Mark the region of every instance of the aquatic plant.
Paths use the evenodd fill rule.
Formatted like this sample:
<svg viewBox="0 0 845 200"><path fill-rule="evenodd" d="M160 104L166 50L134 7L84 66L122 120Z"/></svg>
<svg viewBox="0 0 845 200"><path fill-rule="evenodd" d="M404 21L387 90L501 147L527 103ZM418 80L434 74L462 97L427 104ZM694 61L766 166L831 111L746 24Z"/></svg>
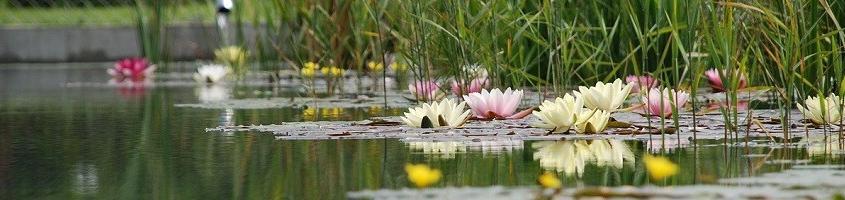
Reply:
<svg viewBox="0 0 845 200"><path fill-rule="evenodd" d="M587 108L594 109L599 109L611 112L617 111L624 102L630 93L632 86L631 84L623 84L622 79L617 79L611 83L597 82L596 85L591 87L579 86L579 90L574 92L576 98L583 99L584 104Z"/></svg>
<svg viewBox="0 0 845 200"><path fill-rule="evenodd" d="M802 113L805 119L809 119L815 124L839 124L842 118L841 113L841 99L835 94L831 94L823 99L817 96L810 97L808 96L804 101L804 105L797 103L798 110Z"/></svg>
<svg viewBox="0 0 845 200"><path fill-rule="evenodd" d="M651 88L641 99L644 105L643 108L646 114L652 116L657 116L665 118L671 117L674 109L678 109L679 110L684 107L690 97L689 94L683 91L675 91L674 89L664 88L661 90L657 88Z"/></svg>
<svg viewBox="0 0 845 200"><path fill-rule="evenodd" d="M312 62L307 62L303 64L302 68L300 68L300 76L305 79L313 79L314 76L316 72L320 67L319 64Z"/></svg>
<svg viewBox="0 0 845 200"><path fill-rule="evenodd" d="M426 81L417 81L413 84L408 84L408 88L412 95L418 100L424 101L428 101L435 100L441 98L440 92L440 88L439 84L431 80Z"/></svg>
<svg viewBox="0 0 845 200"><path fill-rule="evenodd" d="M122 59L116 62L112 68L107 69L107 73L113 77L116 80L120 81L128 79L134 81L138 81L146 79L144 78L152 77L155 70L156 70L156 66L149 63L147 59L138 57L128 58Z"/></svg>
<svg viewBox="0 0 845 200"><path fill-rule="evenodd" d="M668 158L660 156L654 156L649 154L645 154L643 158L644 163L647 171L652 181L664 180L663 179L677 174L679 170L679 166L668 159Z"/></svg>
<svg viewBox="0 0 845 200"><path fill-rule="evenodd" d="M631 92L634 93L638 93L641 91L649 90L650 89L658 86L659 82L660 81L651 76L647 75L638 76L636 75L630 75L626 77L626 83L630 85L632 85Z"/></svg>
<svg viewBox="0 0 845 200"><path fill-rule="evenodd" d="M554 102L546 100L539 106L539 111L534 111L531 113L541 121L537 123L531 125L539 128L551 129L551 132L556 133L562 133L567 131L577 122L577 118L583 108L583 103L580 98L576 98L566 93L563 98L557 97Z"/></svg>
<svg viewBox="0 0 845 200"><path fill-rule="evenodd" d="M470 110L464 110L465 102L457 103L447 98L438 102L424 103L421 106L409 108L408 112L404 112L404 117L400 117L405 124L413 127L422 128L451 127L453 128L462 126L467 120L470 114Z"/></svg>
<svg viewBox="0 0 845 200"><path fill-rule="evenodd" d="M482 119L516 119L521 118L529 114L530 109L523 112L515 113L522 100L523 94L523 90L513 90L509 87L503 92L497 88L489 91L484 89L480 92L476 92L465 95L462 97L470 108L475 118Z"/></svg>
<svg viewBox="0 0 845 200"><path fill-rule="evenodd" d="M342 80L343 77L345 73L344 70L338 67L334 66L325 66L320 69L321 72L326 80L327 84L327 89L326 87L327 92L329 95L333 95L338 85L337 83Z"/></svg>
<svg viewBox="0 0 845 200"><path fill-rule="evenodd" d="M562 183L555 174L548 172L546 172L544 173L538 177L537 181L540 186L544 188L554 189L558 189L562 187Z"/></svg>
<svg viewBox="0 0 845 200"><path fill-rule="evenodd" d="M206 65L200 66L194 74L193 77L194 80L200 83L216 83L223 80L225 78L229 71L226 67L222 65L212 64L208 64Z"/></svg>
<svg viewBox="0 0 845 200"><path fill-rule="evenodd" d="M476 78L468 82L468 86L463 84L458 80L452 80L451 90L453 94L457 96L461 96L464 94L481 92L482 90L490 85L490 79L486 78Z"/></svg>
<svg viewBox="0 0 845 200"><path fill-rule="evenodd" d="M222 47L214 51L215 59L219 62L227 65L236 76L239 79L243 78L248 71L247 61L248 53L245 49L237 46L225 46L227 47Z"/></svg>
<svg viewBox="0 0 845 200"><path fill-rule="evenodd" d="M609 121L611 112L603 110L595 109L582 109L582 110L576 119L576 123L574 125L574 129L576 133L585 134L601 133L605 130Z"/></svg>
<svg viewBox="0 0 845 200"><path fill-rule="evenodd" d="M722 92L726 91L721 78L723 76L728 76L724 74L727 73L725 70L720 71L716 69L711 69L704 72L704 74L707 79L710 86L714 92ZM747 79L744 74L738 74L739 78L737 89L741 89L747 87Z"/></svg>
<svg viewBox="0 0 845 200"><path fill-rule="evenodd" d="M409 181L419 188L424 188L430 186L439 181L442 176L441 170L431 168L427 165L423 164L409 164L411 163L405 165L405 170L407 174L408 181Z"/></svg>

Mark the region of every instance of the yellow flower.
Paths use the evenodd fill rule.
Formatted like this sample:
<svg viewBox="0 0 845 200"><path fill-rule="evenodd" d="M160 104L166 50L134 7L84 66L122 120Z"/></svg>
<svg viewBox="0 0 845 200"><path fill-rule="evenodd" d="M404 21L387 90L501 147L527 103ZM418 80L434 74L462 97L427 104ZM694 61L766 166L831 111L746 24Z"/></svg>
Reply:
<svg viewBox="0 0 845 200"><path fill-rule="evenodd" d="M650 176L653 181L661 180L668 177L672 176L678 173L679 166L671 161L665 157L658 157L646 154L643 159L646 168Z"/></svg>
<svg viewBox="0 0 845 200"><path fill-rule="evenodd" d="M303 68L302 68L300 72L302 77L307 78L312 78L314 76L315 70L314 68L305 67Z"/></svg>
<svg viewBox="0 0 845 200"><path fill-rule="evenodd" d="M236 46L229 46L223 47L218 49L214 51L215 57L218 61L227 64L232 66L230 67L238 67L241 65L245 64L247 55L246 51L240 47Z"/></svg>
<svg viewBox="0 0 845 200"><path fill-rule="evenodd" d="M342 77L344 73L343 69L333 66L328 66L320 69L321 72L324 76L329 77L334 77L334 78L338 77Z"/></svg>
<svg viewBox="0 0 845 200"><path fill-rule="evenodd" d="M403 72L407 70L407 65L397 62L395 62L391 64L390 67L391 68L396 72Z"/></svg>
<svg viewBox="0 0 845 200"><path fill-rule="evenodd" d="M316 120L317 112L316 108L312 107L310 107L305 109L304 109L302 114L303 118L303 120L308 121L314 121Z"/></svg>
<svg viewBox="0 0 845 200"><path fill-rule="evenodd" d="M545 188L557 189L561 188L562 183L561 182L553 173L546 172L540 176L537 180L540 185Z"/></svg>
<svg viewBox="0 0 845 200"><path fill-rule="evenodd" d="M433 169L428 166L424 164L406 164L405 169L408 175L408 180L420 188L424 188L429 186L439 181L442 175L441 171L437 169Z"/></svg>
<svg viewBox="0 0 845 200"><path fill-rule="evenodd" d="M344 73L343 69L337 67L333 67L335 68L332 68L331 75L334 77L341 77L345 74Z"/></svg>
<svg viewBox="0 0 845 200"><path fill-rule="evenodd" d="M319 64L312 62L306 62L303 66L303 68L308 68L312 70L316 70L316 69L320 68Z"/></svg>
<svg viewBox="0 0 845 200"><path fill-rule="evenodd" d="M379 72L383 70L383 65L382 63L378 63L374 62L370 61L372 62L368 62L367 66L370 71L373 72Z"/></svg>

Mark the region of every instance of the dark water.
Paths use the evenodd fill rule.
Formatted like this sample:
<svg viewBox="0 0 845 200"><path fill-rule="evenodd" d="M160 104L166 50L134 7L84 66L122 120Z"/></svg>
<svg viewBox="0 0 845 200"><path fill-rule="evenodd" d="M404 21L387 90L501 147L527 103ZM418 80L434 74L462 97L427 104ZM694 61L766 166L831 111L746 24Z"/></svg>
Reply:
<svg viewBox="0 0 845 200"><path fill-rule="evenodd" d="M557 172L567 185L640 185L649 183L640 159L648 147L643 141L588 141L527 142L510 150L469 148L465 151L453 152L447 149L412 149L409 144L396 140L281 141L268 135L249 133L207 133L203 129L225 124L262 124L309 120L361 120L370 116L399 115L404 109L388 109L377 107L358 109L317 109L287 108L252 110L216 110L174 107L173 104L198 102L198 89L189 86L136 89L124 89L104 87L62 87L67 82L107 82L103 63L78 66L0 66L0 199L325 199L343 199L346 192L367 189L409 187L403 168L406 163L426 163L443 171L444 179L434 187L454 186L533 185L538 174L545 170ZM839 155L811 155L806 148L788 148L724 146L721 141L697 141L698 147L658 151L681 165L680 175L653 184L658 185L712 183L720 178L747 176L786 169L795 164L817 164L844 163ZM592 150L603 153L580 164L571 156L574 152L581 152L594 144L611 144L610 148ZM234 89L234 98L250 98L255 91L271 90L265 87L242 87Z"/></svg>

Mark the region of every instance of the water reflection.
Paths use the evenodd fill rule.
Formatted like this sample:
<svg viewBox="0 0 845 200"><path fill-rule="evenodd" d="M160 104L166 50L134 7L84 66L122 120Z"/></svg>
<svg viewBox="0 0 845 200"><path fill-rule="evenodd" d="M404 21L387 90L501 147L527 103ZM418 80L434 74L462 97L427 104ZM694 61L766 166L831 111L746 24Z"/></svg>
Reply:
<svg viewBox="0 0 845 200"><path fill-rule="evenodd" d="M576 174L579 178L583 175L586 164L593 163L600 167L607 166L620 169L626 164L631 164L635 161L634 154L624 142L617 140L605 139L607 140L594 140L590 141L586 140L562 141L544 141L532 143L532 148L536 150L533 156L534 160L539 160L540 165L543 169L552 170L570 175Z"/></svg>
<svg viewBox="0 0 845 200"><path fill-rule="evenodd" d="M460 152L466 152L467 146L462 142L451 141L445 142L439 142L421 141L419 142L408 142L409 149L413 152L420 152L423 154L436 158L448 159L455 158L455 155Z"/></svg>
<svg viewBox="0 0 845 200"><path fill-rule="evenodd" d="M230 89L222 85L216 84L212 84L214 85L200 86L195 89L195 93L199 101L205 103L215 102L222 101L230 99L231 92Z"/></svg>
<svg viewBox="0 0 845 200"><path fill-rule="evenodd" d="M801 139L798 144L806 148L809 156L817 156L821 157L825 156L829 156L832 158L838 158L840 155L845 154L845 148L842 147L845 146L845 141L840 140L838 136L834 135L826 136L822 135L813 136L805 137Z"/></svg>
<svg viewBox="0 0 845 200"><path fill-rule="evenodd" d="M99 179L96 166L92 164L82 163L77 163L71 172L73 177L72 187L74 192L78 194L86 195L95 194L98 192L99 184L98 178Z"/></svg>
<svg viewBox="0 0 845 200"><path fill-rule="evenodd" d="M689 139L681 138L667 138L663 139L657 138L658 139L653 139L645 141L647 150L652 153L658 153L662 151L671 152L677 149L689 147L691 143Z"/></svg>

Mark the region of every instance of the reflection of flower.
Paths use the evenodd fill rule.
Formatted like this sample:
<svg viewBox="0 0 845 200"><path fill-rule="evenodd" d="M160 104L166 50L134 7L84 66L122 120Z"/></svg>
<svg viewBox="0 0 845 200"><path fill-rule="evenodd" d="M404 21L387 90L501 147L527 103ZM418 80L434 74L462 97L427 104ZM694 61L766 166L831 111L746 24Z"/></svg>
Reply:
<svg viewBox="0 0 845 200"><path fill-rule="evenodd" d="M221 85L212 85L208 86L203 86L196 88L195 92L198 98L202 102L215 102L227 100L229 99L230 95L229 89Z"/></svg>
<svg viewBox="0 0 845 200"><path fill-rule="evenodd" d="M501 119L512 118L522 99L523 95L523 90L513 90L509 87L503 92L497 88L489 91L489 92L485 89L480 92L472 93L463 96L464 99L476 118L485 119Z"/></svg>
<svg viewBox="0 0 845 200"><path fill-rule="evenodd" d="M434 155L440 156L442 158L454 158L455 154L459 152L465 152L467 148L462 142L451 141L447 142L434 142L427 141L423 142L408 142L409 148L413 151L422 151L423 154Z"/></svg>
<svg viewBox="0 0 845 200"><path fill-rule="evenodd" d="M303 121L316 121L317 117L317 109L313 107L310 107L303 109L302 114Z"/></svg>
<svg viewBox="0 0 845 200"><path fill-rule="evenodd" d="M835 135L828 136L820 135L816 135L808 137L802 138L798 143L799 145L807 148L807 151L810 156L830 156L834 158L839 157L841 154L845 154L845 150L840 143L839 137Z"/></svg>
<svg viewBox="0 0 845 200"><path fill-rule="evenodd" d="M598 110L582 109L581 113L577 117L576 122L574 126L575 131L578 133L592 134L593 133L600 133L604 131L609 121L610 115L610 111Z"/></svg>
<svg viewBox="0 0 845 200"><path fill-rule="evenodd" d="M466 121L470 112L469 110L464 111L465 101L458 104L448 98L438 102L425 103L421 106L409 108L409 111L404 113L405 116L400 118L409 126L421 128L432 128L444 126L453 128L463 125Z"/></svg>
<svg viewBox="0 0 845 200"><path fill-rule="evenodd" d="M435 100L438 96L437 94L439 90L439 85L435 82L430 80L428 81L417 81L413 84L408 85L409 90L417 99L422 100Z"/></svg>
<svg viewBox="0 0 845 200"><path fill-rule="evenodd" d="M563 98L557 97L554 102L546 100L539 107L540 111L533 111L534 116L541 120L541 123L533 124L535 127L548 129L552 129L554 133L560 133L568 131L574 124L579 113L583 107L583 103L581 99L577 99L566 93Z"/></svg>
<svg viewBox="0 0 845 200"><path fill-rule="evenodd" d="M645 113L652 116L659 116L665 118L672 116L674 106L676 110L680 110L684 107L688 100L689 94L683 91L676 91L673 89L665 88L661 90L657 88L653 88L647 93L649 94L643 96L642 100L644 104Z"/></svg>
<svg viewBox="0 0 845 200"><path fill-rule="evenodd" d="M568 174L576 174L580 176L583 174L586 163L593 162L598 166L607 166L619 169L626 164L632 164L635 159L631 150L624 142L616 140L594 140L592 141L580 140L574 141L544 141L532 143L532 147L536 150L533 156L535 160L539 160L542 168L549 170L554 170Z"/></svg>
<svg viewBox="0 0 845 200"><path fill-rule="evenodd" d="M213 64L208 65L204 65L198 68L196 73L194 73L193 77L195 81L202 83L215 83L220 81L224 79L228 72L228 70L225 66L221 65Z"/></svg>
<svg viewBox="0 0 845 200"><path fill-rule="evenodd" d="M804 101L804 105L797 104L799 111L803 114L805 119L809 119L816 124L822 124L839 123L841 119L840 106L840 99L836 94L831 93L827 98L821 99L817 96L813 97L809 97ZM822 107L822 103L824 103L824 110Z"/></svg>
<svg viewBox="0 0 845 200"><path fill-rule="evenodd" d="M624 102L631 90L632 85L623 83L621 79L617 79L612 83L597 82L596 85L591 87L579 86L579 90L575 92L575 96L580 99L583 99L584 104L587 108L594 109L599 109L611 112L616 111Z"/></svg>
<svg viewBox="0 0 845 200"><path fill-rule="evenodd" d="M140 81L152 76L157 66L149 64L148 59L142 58L135 57L137 58L128 58L117 61L112 68L107 69L107 73L113 77L113 79L120 81L127 79L134 81Z"/></svg>
<svg viewBox="0 0 845 200"><path fill-rule="evenodd" d="M725 91L722 80L721 79L720 72L716 69L711 69L704 72L705 77L707 78L710 85L714 92L721 92ZM747 86L747 82L746 78L744 74L738 73L739 77L738 89L741 89L746 87ZM730 76L724 72L726 72L727 71L723 70L722 69L722 73L726 76Z"/></svg>
<svg viewBox="0 0 845 200"><path fill-rule="evenodd" d="M428 166L424 164L406 164L405 169L408 176L408 180L414 184L419 188L424 188L434 184L434 183L438 182L442 175L441 171L437 169L433 169Z"/></svg>
<svg viewBox="0 0 845 200"><path fill-rule="evenodd" d="M662 139L655 139L646 141L646 147L648 151L653 153L660 152L660 150L665 150L670 151L674 149L680 148L684 148L690 145L690 141L687 139L668 138L664 140Z"/></svg>
<svg viewBox="0 0 845 200"><path fill-rule="evenodd" d="M659 81L653 77L648 75L639 76L635 75L630 75L626 77L626 83L627 83L633 86L632 87L631 92L636 93L640 92L642 90L647 90L651 88L657 87Z"/></svg>
<svg viewBox="0 0 845 200"><path fill-rule="evenodd" d="M649 154L646 154L643 159L646 169L650 176L651 180L656 181L672 176L678 173L680 167L667 158L660 156L653 156Z"/></svg>
<svg viewBox="0 0 845 200"><path fill-rule="evenodd" d="M625 162L632 163L634 160L634 154L630 149L627 144L619 140L593 140L589 146L595 157L598 166L610 166L616 168L622 168Z"/></svg>
<svg viewBox="0 0 845 200"><path fill-rule="evenodd" d="M561 187L562 184L555 174L547 172L538 177L538 184L545 188L557 189Z"/></svg>
<svg viewBox="0 0 845 200"><path fill-rule="evenodd" d="M592 159L592 154L585 140L579 141L546 141L536 142L532 144L532 148L536 149L536 151L533 155L534 160L539 160L541 168L550 170L555 170L558 172L563 172L566 174L576 174L579 176L583 175L585 165L588 160Z"/></svg>

